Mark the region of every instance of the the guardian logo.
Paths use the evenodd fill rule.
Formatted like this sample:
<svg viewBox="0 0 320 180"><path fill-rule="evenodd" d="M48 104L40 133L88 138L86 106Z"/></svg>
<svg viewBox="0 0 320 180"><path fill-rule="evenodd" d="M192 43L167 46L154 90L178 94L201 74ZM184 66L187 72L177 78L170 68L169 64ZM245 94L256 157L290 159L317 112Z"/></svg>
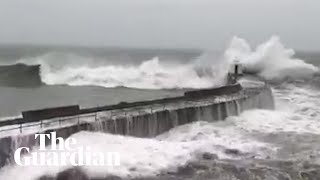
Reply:
<svg viewBox="0 0 320 180"><path fill-rule="evenodd" d="M35 139L39 139L39 149L31 153L29 147L21 147L16 150L14 156L15 163L21 166L63 166L67 165L78 166L120 166L120 157L119 153L115 152L97 152L90 147L77 145L76 139L72 138L68 138L65 140L60 137L56 138L56 132L52 132L49 134L35 134ZM51 141L51 146L46 147L46 138Z"/></svg>

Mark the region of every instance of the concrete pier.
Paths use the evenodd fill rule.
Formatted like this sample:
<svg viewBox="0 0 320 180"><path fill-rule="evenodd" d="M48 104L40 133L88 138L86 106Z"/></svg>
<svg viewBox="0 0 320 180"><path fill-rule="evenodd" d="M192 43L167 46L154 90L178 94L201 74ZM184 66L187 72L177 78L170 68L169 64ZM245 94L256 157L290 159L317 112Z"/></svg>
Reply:
<svg viewBox="0 0 320 180"><path fill-rule="evenodd" d="M34 133L48 133L55 131L58 137L66 138L75 133L82 131L98 131L116 134L141 137L153 137L171 129L177 126L200 120L205 121L213 121L222 120L229 116L237 115L246 110L255 108L270 109L274 108L273 96L270 87L262 82L244 84L241 88L235 86L220 89L206 90L202 93L197 92L191 93L186 93L185 96L176 98L141 102L134 105L131 103L121 103L117 105L83 110L75 108L76 113L47 119L32 121L33 120L24 121L23 119L17 120L18 124L10 123L0 128L0 167L13 162L13 154L16 149L20 147L34 147L38 145L34 138Z"/></svg>

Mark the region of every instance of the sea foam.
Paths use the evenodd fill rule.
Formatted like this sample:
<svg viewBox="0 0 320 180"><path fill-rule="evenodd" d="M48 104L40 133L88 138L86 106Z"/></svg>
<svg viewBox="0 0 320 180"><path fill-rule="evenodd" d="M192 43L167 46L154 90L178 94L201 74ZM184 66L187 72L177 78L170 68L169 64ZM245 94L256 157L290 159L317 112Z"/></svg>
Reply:
<svg viewBox="0 0 320 180"><path fill-rule="evenodd" d="M104 177L112 175L129 178L139 177L154 176L162 172L171 171L175 171L177 168L198 157L200 153L208 152L217 154L219 158L240 158L243 156L235 157L225 153L225 149L235 149L244 154L265 157L268 151L272 151L269 144L259 142L242 134L242 130L234 126L227 121L215 122L212 123L199 121L172 129L168 132L153 138L140 138L96 132L79 132L70 137L77 139L77 146L91 147L92 151L101 152L117 152L120 156L120 166L86 166L80 167L91 177ZM25 167L15 165L6 167L0 170L0 179L33 180L44 175L55 175L60 172L71 167L70 165L64 166L23 166Z"/></svg>

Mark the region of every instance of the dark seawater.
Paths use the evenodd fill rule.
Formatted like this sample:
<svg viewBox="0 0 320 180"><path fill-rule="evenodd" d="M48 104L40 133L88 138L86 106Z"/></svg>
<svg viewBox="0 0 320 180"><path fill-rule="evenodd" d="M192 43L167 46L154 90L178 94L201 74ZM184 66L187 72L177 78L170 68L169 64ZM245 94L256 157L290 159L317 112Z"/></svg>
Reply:
<svg viewBox="0 0 320 180"><path fill-rule="evenodd" d="M50 86L43 85L38 87L28 88L4 87L0 87L0 117L7 117L19 115L21 111L30 110L69 105L79 105L83 108L88 107L94 107L106 105L116 104L120 102L130 102L163 98L165 97L180 96L184 92L180 90L153 90L133 89L121 87L111 88L106 88L94 86L85 86L81 87L75 86L64 86L62 85Z"/></svg>

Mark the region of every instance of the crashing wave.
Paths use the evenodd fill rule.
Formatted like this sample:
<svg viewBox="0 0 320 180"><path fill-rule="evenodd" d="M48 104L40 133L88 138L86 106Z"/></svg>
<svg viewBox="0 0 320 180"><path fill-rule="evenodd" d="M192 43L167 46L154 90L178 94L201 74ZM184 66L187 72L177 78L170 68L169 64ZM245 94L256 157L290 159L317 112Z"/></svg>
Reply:
<svg viewBox="0 0 320 180"><path fill-rule="evenodd" d="M319 68L300 59L294 58L295 53L292 49L288 49L283 45L278 37L274 36L268 41L260 45L254 50L250 46L246 40L236 37L233 38L229 47L224 53L223 58L219 58L216 53L207 52L190 63L170 64L160 61L157 56L138 65L116 65L112 64L106 59L100 59L97 61L95 57L88 57L67 53L48 53L44 55L36 57L18 60L17 63L24 63L15 65L6 70L7 67L1 66L0 71L0 84L19 86L27 84L38 85L42 83L49 85L91 86L100 86L110 88L121 86L124 87L146 89L158 89L207 88L221 86L225 84L229 65L235 59L239 60L244 66L245 72L257 75L267 80L280 82L288 79L293 80L309 78L318 73L319 75ZM38 70L36 65L42 65Z"/></svg>
<svg viewBox="0 0 320 180"><path fill-rule="evenodd" d="M319 72L319 68L311 64L309 64L300 59L294 58L295 52L291 49L287 49L281 42L279 37L273 36L270 40L260 45L253 51L250 46L246 40L236 37L233 38L228 49L225 52L225 57L229 62L235 59L239 60L244 67L245 72L258 75L263 78L267 80L276 81L280 81L288 79L303 79L312 77L315 74Z"/></svg>
<svg viewBox="0 0 320 180"><path fill-rule="evenodd" d="M72 55L61 56L54 53L50 53L43 56L27 59L20 60L19 62L31 65L38 64L42 65L40 75L42 82L48 85L59 85L82 86L100 86L109 88L121 86L123 87L147 89L171 89L194 88L205 88L221 86L225 84L226 71L221 71L221 69L228 69L220 67L225 66L222 62L221 65L214 63L202 65L202 63L206 57L202 56L197 59L194 63L174 65L161 62L157 57L143 62L139 65L115 65L95 62L94 60ZM79 63L74 60L78 58L80 59ZM61 64L62 60L66 64Z"/></svg>

